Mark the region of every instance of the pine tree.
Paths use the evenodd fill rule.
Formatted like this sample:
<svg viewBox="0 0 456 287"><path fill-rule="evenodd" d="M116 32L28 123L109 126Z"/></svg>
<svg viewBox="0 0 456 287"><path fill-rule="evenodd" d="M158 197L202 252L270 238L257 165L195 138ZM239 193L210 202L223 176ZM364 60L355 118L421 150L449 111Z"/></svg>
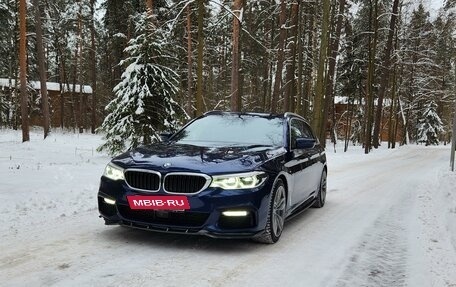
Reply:
<svg viewBox="0 0 456 287"><path fill-rule="evenodd" d="M0 4L0 77L6 77L12 79L18 68L18 54L15 46L11 45L11 43L16 43L18 34L16 29L17 21L17 7L16 2L8 1L1 1ZM15 112L14 105L15 100L12 95L8 90L0 88L0 126L12 126L12 122L11 117L14 117Z"/></svg>
<svg viewBox="0 0 456 287"><path fill-rule="evenodd" d="M198 9L198 18L197 48L197 55L198 53L197 62L197 89L195 97L196 107L195 115L198 116L202 115L204 109L203 96L203 64L204 42L204 16L205 4L203 0L199 0L197 3Z"/></svg>
<svg viewBox="0 0 456 287"><path fill-rule="evenodd" d="M39 0L33 0L33 3L35 11L35 15L36 45L38 65L38 69L40 81L40 91L42 108L43 120L44 138L48 137L50 130L50 116L48 95L47 84L47 74L46 67L45 54L43 42L43 34L42 23L41 19L42 15L41 7L39 5Z"/></svg>
<svg viewBox="0 0 456 287"><path fill-rule="evenodd" d="M10 54L11 45L9 45L8 41L11 40L10 33L12 27L10 23L14 15L12 15L13 13L8 7L7 3L0 2L0 75L8 75L8 68L13 60L8 57Z"/></svg>
<svg viewBox="0 0 456 287"><path fill-rule="evenodd" d="M243 0L234 0L233 3L233 15L236 17L233 17L233 25L232 40L233 44L232 55L232 63L231 86L231 111L241 111L241 98L239 77L240 67L240 43L239 43L241 24L242 26L243 8Z"/></svg>
<svg viewBox="0 0 456 287"><path fill-rule="evenodd" d="M284 59L284 51L287 33L286 26L285 26L287 18L287 9L286 0L281 0L280 7L279 26L280 24L279 41L277 55L277 62L276 71L273 89L272 96L271 108L271 112L275 113L277 110L277 104L279 100L282 93L282 79Z"/></svg>
<svg viewBox="0 0 456 287"><path fill-rule="evenodd" d="M325 77L326 63L327 51L329 43L329 36L328 34L330 18L330 0L324 0L322 3L323 14L322 17L322 26L321 30L320 43L319 62L318 66L316 83L314 103L313 118L312 124L315 132L321 143L324 143L326 139L326 122L325 124L324 119L325 89Z"/></svg>
<svg viewBox="0 0 456 287"><path fill-rule="evenodd" d="M424 110L421 117L418 121L418 138L417 142L426 144L426 146L431 145L439 145L439 134L444 131L442 122L437 112L437 104L433 101L431 101L425 105Z"/></svg>
<svg viewBox="0 0 456 287"><path fill-rule="evenodd" d="M30 140L29 130L28 109L28 105L27 80L27 71L26 73L27 65L27 56L26 47L27 43L26 38L26 1L24 0L19 1L20 37L19 51L20 73L20 83L21 105L21 117L22 139L22 143Z"/></svg>
<svg viewBox="0 0 456 287"><path fill-rule="evenodd" d="M403 106L405 125L403 138L420 138L418 135L417 124L419 119L424 118L421 113L428 102L436 97L435 92L435 85L434 73L436 65L434 60L435 58L435 53L432 48L432 44L435 40L435 36L432 31L432 26L429 20L430 14L426 10L424 6L420 4L416 9L412 11L410 21L403 32L403 44L401 49L398 53L404 70L401 74L403 84L400 87L400 94L405 96L400 98L403 102Z"/></svg>
<svg viewBox="0 0 456 287"><path fill-rule="evenodd" d="M150 29L146 29L146 14L142 13L138 18L138 36L132 39L125 51L128 56L120 65L128 64L121 77L121 82L114 87L115 98L106 107L108 114L100 128L106 133L106 141L98 150L107 150L111 153L123 151L126 147L130 149L142 144L148 144L159 139L160 131L174 131L179 125L178 119L181 115L182 111L173 99L178 91L177 84L178 75L169 68L161 64L166 56L164 52L165 40L159 36L165 33L152 33Z"/></svg>

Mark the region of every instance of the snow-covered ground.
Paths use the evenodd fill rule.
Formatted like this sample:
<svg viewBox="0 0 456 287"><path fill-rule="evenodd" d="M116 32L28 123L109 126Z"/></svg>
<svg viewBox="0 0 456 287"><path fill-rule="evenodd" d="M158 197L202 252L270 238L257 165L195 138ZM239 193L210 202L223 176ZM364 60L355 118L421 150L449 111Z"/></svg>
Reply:
<svg viewBox="0 0 456 287"><path fill-rule="evenodd" d="M276 245L263 245L241 240L216 240L211 238L152 233L113 226L104 226L102 220L98 218L96 195L99 178L109 157L94 151L101 142L100 136L56 132L44 141L40 132L32 131L30 143L21 143L21 132L0 129L0 286L348 286L456 286L456 173L449 172L449 146L428 147L410 146L393 150L381 149L365 156L360 147L351 147L348 153L328 153L329 175L327 205L322 209L311 209L287 223L281 240Z"/></svg>

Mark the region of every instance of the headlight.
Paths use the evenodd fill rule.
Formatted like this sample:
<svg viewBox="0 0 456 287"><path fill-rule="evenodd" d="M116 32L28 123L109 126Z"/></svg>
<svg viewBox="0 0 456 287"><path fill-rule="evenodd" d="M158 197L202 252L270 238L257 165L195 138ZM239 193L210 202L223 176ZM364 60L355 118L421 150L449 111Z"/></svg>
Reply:
<svg viewBox="0 0 456 287"><path fill-rule="evenodd" d="M213 179L210 187L218 187L224 189L230 190L239 189L248 189L255 188L259 186L264 183L267 178L266 173L262 172L249 172L249 173L222 175L213 176Z"/></svg>
<svg viewBox="0 0 456 287"><path fill-rule="evenodd" d="M112 180L124 180L124 173L123 169L111 163L109 163L106 167L103 174L106 177Z"/></svg>

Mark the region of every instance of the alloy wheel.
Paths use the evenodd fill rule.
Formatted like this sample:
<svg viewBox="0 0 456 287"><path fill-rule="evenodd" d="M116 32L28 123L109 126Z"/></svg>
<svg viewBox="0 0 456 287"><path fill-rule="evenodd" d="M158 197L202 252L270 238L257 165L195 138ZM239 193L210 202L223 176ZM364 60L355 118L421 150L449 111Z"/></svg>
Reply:
<svg viewBox="0 0 456 287"><path fill-rule="evenodd" d="M284 226L285 216L286 200L285 189L283 185L279 186L275 194L273 205L272 216L272 229L275 237L279 237L281 234Z"/></svg>
<svg viewBox="0 0 456 287"><path fill-rule="evenodd" d="M327 189L327 178L326 173L325 171L321 180L321 187L320 191L321 195L320 194L321 200L321 201L324 205L325 202Z"/></svg>

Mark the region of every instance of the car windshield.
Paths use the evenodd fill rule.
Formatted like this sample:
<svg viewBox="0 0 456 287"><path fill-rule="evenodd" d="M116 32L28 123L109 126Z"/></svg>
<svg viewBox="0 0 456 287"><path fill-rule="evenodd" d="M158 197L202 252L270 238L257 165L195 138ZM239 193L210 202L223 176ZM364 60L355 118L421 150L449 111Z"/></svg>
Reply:
<svg viewBox="0 0 456 287"><path fill-rule="evenodd" d="M188 144L200 146L222 146L226 145L233 146L246 146L250 147L275 146L283 146L283 118L271 117L266 117L254 115L230 114L218 114L216 115L208 115L193 122L174 136L171 140L176 143L183 144Z"/></svg>

